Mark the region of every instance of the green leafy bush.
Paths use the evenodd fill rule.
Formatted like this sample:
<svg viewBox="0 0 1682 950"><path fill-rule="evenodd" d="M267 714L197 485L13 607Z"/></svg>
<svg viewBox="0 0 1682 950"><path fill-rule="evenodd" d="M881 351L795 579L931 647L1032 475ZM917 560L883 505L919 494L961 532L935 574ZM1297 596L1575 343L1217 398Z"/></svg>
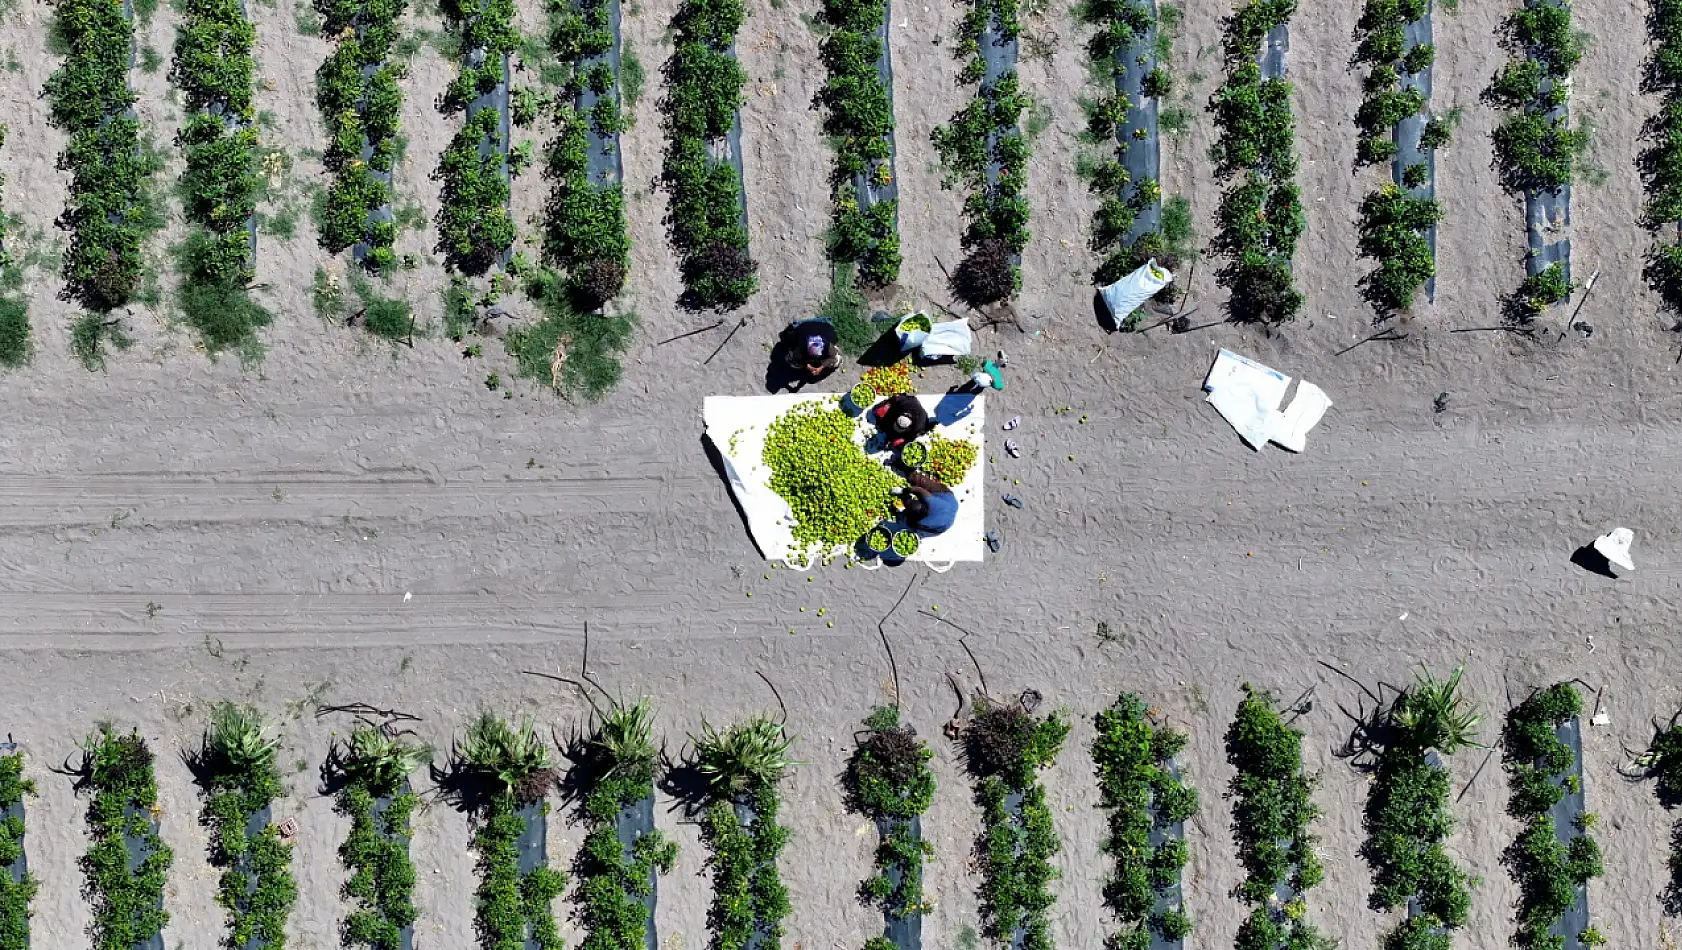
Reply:
<svg viewBox="0 0 1682 950"><path fill-rule="evenodd" d="M344 780L336 799L337 811L351 821L351 829L339 850L341 863L349 875L343 891L353 908L343 922L342 932L346 946L383 950L400 950L402 930L412 926L419 915L413 900L416 872L409 855L410 819L420 800L408 785L409 773L431 759L432 750L374 728L358 725L335 756ZM386 800L383 809L376 808L380 799Z"/></svg>
<svg viewBox="0 0 1682 950"><path fill-rule="evenodd" d="M1503 39L1513 57L1492 80L1485 92L1486 101L1509 110L1492 134L1496 164L1506 188L1530 192L1557 190L1572 180L1574 158L1584 142L1583 132L1570 129L1568 117L1553 118L1548 114L1567 100L1571 71L1582 55L1571 22L1569 6L1539 3L1514 10L1503 22Z"/></svg>
<svg viewBox="0 0 1682 950"><path fill-rule="evenodd" d="M594 181L589 170L590 150L617 151L618 134L623 128L616 78L611 63L605 56L614 43L607 0L576 0L551 4L550 48L557 57L572 64L571 74L555 110L558 133L548 150L546 174L552 184L544 221L544 261L571 277L583 309L595 310L619 293L629 269L630 238L627 232L622 185ZM583 103L586 91L597 96L595 107L586 112Z"/></svg>
<svg viewBox="0 0 1682 950"><path fill-rule="evenodd" d="M987 936L1007 943L1020 929L1025 950L1052 950L1049 913L1055 902L1049 883L1059 876L1050 861L1060 849L1051 810L1036 772L1054 763L1071 726L1060 712L1037 718L1020 701L1002 704L977 695L962 734L965 763L975 782L975 798L982 811L983 830L975 852L981 857L983 880L978 893ZM1010 795L1020 795L1020 803L1014 814L1007 804Z"/></svg>
<svg viewBox="0 0 1682 950"><path fill-rule="evenodd" d="M1448 679L1440 681L1425 673L1377 717L1375 733L1379 746L1374 777L1365 812L1367 839L1361 853L1373 870L1374 885L1369 903L1373 910L1392 910L1417 899L1417 911L1386 938L1386 946L1412 939L1411 934L1464 927L1469 910L1472 879L1455 865L1442 846L1455 825L1449 803L1449 774L1446 766L1426 761L1429 749L1446 756L1473 742L1477 716L1467 710L1458 692L1462 671L1458 667Z"/></svg>
<svg viewBox="0 0 1682 950"><path fill-rule="evenodd" d="M623 372L619 357L632 341L639 320L634 313L592 313L577 305L572 283L550 270L539 270L527 278L526 291L542 313L537 320L509 330L504 342L520 376L531 379L563 395L593 402L603 397L619 383Z"/></svg>
<svg viewBox="0 0 1682 950"><path fill-rule="evenodd" d="M80 861L86 880L84 894L90 905L92 920L89 931L95 950L128 950L157 936L170 917L163 907L164 886L174 855L157 834L157 795L151 750L136 730L121 735L107 722L83 743L82 787L93 792L87 813L90 847ZM131 865L129 843L133 843L139 859Z"/></svg>
<svg viewBox="0 0 1682 950"><path fill-rule="evenodd" d="M652 741L651 708L646 700L628 705L613 703L599 713L579 766L586 775L581 810L587 832L574 869L580 883L573 896L586 935L582 945L593 950L646 950L648 910L643 900L652 892L655 871L669 874L676 860L677 846L656 829L640 836L627 849L618 838L616 820L621 811L651 798L657 759Z"/></svg>
<svg viewBox="0 0 1682 950"><path fill-rule="evenodd" d="M256 711L224 702L216 707L198 759L206 791L202 821L210 830L210 864L220 869L217 901L228 914L228 946L277 950L286 944L286 922L298 893L290 870L291 846L281 841L278 830L271 822L252 835L248 829L254 818L284 793L275 765L278 739L270 734L270 727Z"/></svg>
<svg viewBox="0 0 1682 950"><path fill-rule="evenodd" d="M1112 947L1148 938L1147 928L1155 930L1164 940L1182 939L1190 932L1190 920L1176 909L1157 914L1162 891L1177 884L1189 852L1183 839L1171 839L1153 847L1150 842L1151 833L1187 819L1196 811L1197 795L1174 774L1170 759L1185 745L1185 734L1154 724L1143 702L1133 694L1123 693L1109 708L1095 716L1097 735L1091 748L1100 790L1099 806L1108 812L1108 834L1102 847L1114 865L1104 888L1105 905L1119 918L1123 929L1110 937Z"/></svg>
<svg viewBox="0 0 1682 950"><path fill-rule="evenodd" d="M922 883L924 858L933 852L927 842L912 834L911 820L926 811L933 798L936 780L928 764L934 754L910 726L901 724L898 707L879 707L865 721L865 729L848 764L847 783L850 808L875 821L883 833L875 854L876 874L865 881L860 890L868 900L879 904L889 919L903 919L926 912L931 906L924 898Z"/></svg>
<svg viewBox="0 0 1682 950"><path fill-rule="evenodd" d="M1249 917L1240 925L1237 946L1258 948L1271 946L1316 947L1324 940L1308 920L1303 908L1303 895L1322 880L1324 871L1315 851L1317 839L1308 829L1320 812L1311 799L1319 778L1304 773L1301 756L1302 733L1285 724L1271 695L1245 684L1244 697L1226 736L1227 759L1237 772L1228 787L1233 806L1232 828L1246 876L1236 894L1253 907ZM1295 895L1281 906L1273 900L1279 888L1287 889Z"/></svg>
<svg viewBox="0 0 1682 950"><path fill-rule="evenodd" d="M25 823L21 815L12 815L0 820L0 950L25 950L29 938L31 910L30 906L38 887L34 876L26 873L14 879L13 869L24 856ZM22 804L26 795L33 795L35 790L32 781L23 778L23 755L19 752L0 754L0 814Z"/></svg>
<svg viewBox="0 0 1682 950"><path fill-rule="evenodd" d="M400 113L403 97L399 81L407 76L406 65L393 59L394 46L401 37L398 21L407 8L407 0L314 0L322 21L322 35L336 45L318 69L316 102L329 137L322 161L334 178L327 189L325 214L317 221L320 245L334 254L360 243L369 248L362 265L376 272L386 272L398 263L392 248L397 229L376 222L371 213L390 205L393 190L388 182L400 150Z"/></svg>
<svg viewBox="0 0 1682 950"><path fill-rule="evenodd" d="M1209 154L1221 175L1235 179L1223 196L1217 211L1218 230L1211 248L1229 258L1217 279L1231 291L1230 313L1237 320L1279 323L1291 319L1300 311L1305 299L1294 285L1291 267L1298 240L1305 226L1299 190L1294 180L1298 162L1293 150L1294 120L1290 106L1291 85L1283 79L1264 79L1255 58L1268 29L1286 22L1296 9L1296 0L1251 0L1229 19L1224 43L1228 73L1225 81L1210 99L1209 110L1214 114L1220 135Z"/></svg>
<svg viewBox="0 0 1682 950"><path fill-rule="evenodd" d="M685 303L696 308L734 309L743 305L758 289L757 266L748 253L749 237L741 213L743 184L733 163L714 156L710 149L720 145L734 126L747 76L731 52L735 37L747 14L742 0L685 0L673 20L674 50L665 67L667 94L662 103L668 142L661 174L671 200L668 221L671 243L680 256L680 271L686 285Z"/></svg>
<svg viewBox="0 0 1682 950"><path fill-rule="evenodd" d="M1101 198L1090 241L1091 249L1105 257L1093 274L1095 284L1110 285L1153 258L1172 271L1192 253L1188 230L1183 238L1170 239L1166 220L1155 232L1145 232L1129 241L1138 214L1162 203L1161 186L1155 181L1132 181L1122 163L1130 141L1122 132L1129 103L1113 93L1115 80L1129 61L1145 52L1154 29L1158 47L1171 46L1168 24L1158 19L1153 6L1136 0L1089 0L1076 8L1082 23L1097 30L1086 45L1094 77L1103 80L1106 99L1092 112L1088 131L1096 137L1113 139L1114 158L1101 163L1089 178L1089 189ZM1143 80L1141 94L1145 97L1165 98L1173 87L1171 72L1159 62ZM1157 298L1170 303L1178 298L1178 290L1171 284L1157 293Z"/></svg>
<svg viewBox="0 0 1682 950"><path fill-rule="evenodd" d="M72 235L64 257L65 295L87 309L106 313L134 299L141 283L145 240L162 224L148 187L162 163L155 153L142 147L140 124L132 109L137 98L127 84L127 70L135 35L121 5L103 0L55 0L55 34L70 52L44 85L43 96L50 103L50 122L68 137L58 166L71 172L68 202L57 224Z"/></svg>
<svg viewBox="0 0 1682 950"><path fill-rule="evenodd" d="M882 29L888 6L886 0L826 0L822 8L822 22L830 28L820 44L820 54L828 70L828 78L815 97L814 102L825 109L824 131L833 141L837 156L832 174L832 223L829 251L834 262L855 264L858 277L868 286L879 287L896 281L902 260L898 235L896 202L885 201L863 209L858 186L859 178L883 184L892 182L892 133L895 127L890 92L881 80L877 65L888 52L876 32Z"/></svg>
<svg viewBox="0 0 1682 950"><path fill-rule="evenodd" d="M1654 0L1647 21L1652 50L1646 66L1642 90L1662 96L1661 110L1650 120L1647 141L1637 161L1646 187L1646 198L1642 218L1643 225L1655 235L1644 271L1644 277L1669 310L1682 311L1682 254L1675 241L1658 238L1659 230L1682 219L1682 0Z"/></svg>
<svg viewBox="0 0 1682 950"><path fill-rule="evenodd" d="M1574 287L1566 277L1563 263L1555 262L1536 274L1528 276L1520 285L1512 300L1511 320L1521 325L1527 325L1553 305L1567 299Z"/></svg>
<svg viewBox="0 0 1682 950"><path fill-rule="evenodd" d="M696 766L707 781L713 800L702 816L702 837L712 854L714 897L708 920L713 933L709 950L743 950L757 933L771 947L779 945L783 920L791 910L786 888L781 882L777 862L789 832L777 823L779 807L778 783L793 763L785 757L792 740L776 723L761 715L719 733L703 720L701 736L691 738L696 750ZM739 815L738 808L752 812L751 825Z"/></svg>
<svg viewBox="0 0 1682 950"><path fill-rule="evenodd" d="M465 60L441 100L445 113L467 112L463 125L444 150L432 178L441 182L441 206L435 222L440 236L436 246L450 268L468 274L481 274L503 259L515 241L516 227L509 207L511 170L509 155L512 144L501 129L502 113L492 106L472 107L477 98L507 84L506 66L508 58L521 44L514 22L514 0L444 0L443 9L451 30L458 36Z"/></svg>
<svg viewBox="0 0 1682 950"><path fill-rule="evenodd" d="M943 126L935 128L930 137L946 169L943 187L961 184L968 192L963 209L968 222L961 241L968 254L953 276L953 291L972 305L991 303L1013 296L1019 288L1016 259L1030 239L1030 210L1025 192L1029 145L1019 129L1019 119L1029 102L1013 69L990 83L984 81L985 66L980 44L1015 38L1019 32L1016 0L969 0L954 54L965 63L960 75L960 83L978 83L976 94Z"/></svg>
<svg viewBox="0 0 1682 950"><path fill-rule="evenodd" d="M27 298L17 292L22 276L15 261L6 249L6 226L10 221L3 211L3 188L6 179L4 173L0 171L0 367L19 368L28 362L32 352ZM0 147L4 146L8 128L0 122Z"/></svg>
<svg viewBox="0 0 1682 950"><path fill-rule="evenodd" d="M1369 299L1381 314L1404 310L1411 306L1415 293L1435 272L1434 259L1424 233L1441 219L1441 210L1436 200L1412 195L1392 183L1366 196L1360 207L1359 246L1362 255L1377 261L1378 267L1362 279Z"/></svg>
<svg viewBox="0 0 1682 950"><path fill-rule="evenodd" d="M518 843L526 824L520 813L520 802L512 792L505 791L493 795L481 815L471 845L478 856L479 887L476 892L476 926L483 950L523 950L529 939L541 950L561 950L564 944L552 911L552 901L566 889L566 876L545 865L520 873Z"/></svg>
<svg viewBox="0 0 1682 950"><path fill-rule="evenodd" d="M1516 917L1517 927L1512 942L1522 950L1556 947L1559 938L1549 932L1576 900L1578 889L1602 872L1599 847L1585 829L1566 844L1559 839L1570 830L1556 828L1549 810L1564 794L1577 759L1573 750L1556 736L1556 728L1581 715L1581 699L1570 683L1559 683L1538 692L1508 712L1502 736L1503 761L1513 793L1507 811L1525 825L1518 838L1503 856L1521 891Z"/></svg>

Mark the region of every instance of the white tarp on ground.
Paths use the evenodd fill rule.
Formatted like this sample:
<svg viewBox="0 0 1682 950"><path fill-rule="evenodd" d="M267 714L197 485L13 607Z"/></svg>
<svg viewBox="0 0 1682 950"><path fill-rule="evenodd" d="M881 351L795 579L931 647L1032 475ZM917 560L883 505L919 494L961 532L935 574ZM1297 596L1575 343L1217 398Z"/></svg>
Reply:
<svg viewBox="0 0 1682 950"><path fill-rule="evenodd" d="M840 397L833 393L744 397L706 397L703 412L706 435L722 457L729 485L749 524L750 531L763 556L769 560L803 560L795 548L791 530L792 513L787 503L770 488L771 469L762 462L764 441L771 424L787 410L802 403L822 401L836 402ZM922 537L917 553L907 560L935 564L984 559L984 398L978 395L918 395L942 438L968 441L978 446L977 460L960 484L952 487L960 506L953 527L938 535ZM874 428L862 423L855 439L862 447ZM886 463L891 453L882 452L871 456ZM852 548L842 547L831 553L844 557Z"/></svg>
<svg viewBox="0 0 1682 950"><path fill-rule="evenodd" d="M1267 366L1222 348L1202 386L1209 394L1207 399L1249 445L1258 450L1270 441L1292 452L1304 450L1307 432L1317 424L1331 405L1329 397L1318 387L1305 381L1299 382L1296 396L1283 412L1279 408L1291 383L1291 378Z"/></svg>

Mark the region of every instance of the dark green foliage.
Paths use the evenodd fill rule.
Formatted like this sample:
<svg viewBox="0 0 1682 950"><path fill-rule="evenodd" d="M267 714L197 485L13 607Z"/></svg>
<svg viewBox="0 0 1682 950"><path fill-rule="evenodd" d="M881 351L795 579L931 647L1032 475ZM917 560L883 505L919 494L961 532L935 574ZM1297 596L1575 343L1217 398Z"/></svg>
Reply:
<svg viewBox="0 0 1682 950"><path fill-rule="evenodd" d="M1514 57L1493 77L1484 99L1509 111L1493 132L1494 159L1506 188L1523 191L1553 191L1572 181L1574 159L1584 140L1583 132L1570 130L1568 118L1549 119L1549 111L1567 100L1570 72L1581 56L1567 5L1535 4L1518 8L1503 21L1503 36Z"/></svg>
<svg viewBox="0 0 1682 950"><path fill-rule="evenodd" d="M98 313L87 313L77 318L71 329L71 352L89 371L104 370L106 363L106 358L110 349L127 350L134 342L118 320Z"/></svg>
<svg viewBox="0 0 1682 950"><path fill-rule="evenodd" d="M19 368L29 361L32 351L27 299L17 293L16 284L21 283L21 273L18 265L6 249L6 226L13 221L5 215L3 208L3 188L6 179L4 173L0 171L0 367ZM7 128L4 123L0 123L0 147L5 143ZM0 950L6 950L4 943L0 939Z"/></svg>
<svg viewBox="0 0 1682 950"><path fill-rule="evenodd" d="M735 123L746 75L730 50L747 14L742 0L685 0L674 19L674 52L666 65L667 95L662 104L668 141L661 173L670 197L669 229L671 243L680 256L680 270L686 285L686 305L698 308L734 309L743 305L758 289L757 266L748 253L748 235L741 210L743 185L733 163L713 155Z"/></svg>
<svg viewBox="0 0 1682 950"><path fill-rule="evenodd" d="M1418 899L1417 913L1388 937L1385 945L1410 946L1406 941L1419 939L1421 927L1454 929L1466 925L1473 879L1454 865L1442 845L1455 826L1449 804L1449 776L1446 766L1428 764L1424 754L1433 748L1445 756L1470 743L1478 717L1465 710L1457 692L1462 670L1458 669L1444 682L1424 675L1377 717L1374 733L1379 744L1373 786L1367 801L1365 818L1368 837L1361 852L1373 869L1374 883L1369 905L1375 910L1391 910Z"/></svg>
<svg viewBox="0 0 1682 950"><path fill-rule="evenodd" d="M1563 264L1555 262L1534 275L1528 276L1520 285L1513 298L1510 319L1520 325L1527 325L1553 305L1567 299L1574 287L1566 277Z"/></svg>
<svg viewBox="0 0 1682 950"><path fill-rule="evenodd" d="M1235 320L1280 323L1295 317L1304 303L1303 295L1295 288L1290 268L1296 245L1305 226L1299 191L1294 181L1298 161L1293 151L1294 119L1290 107L1291 84L1281 79L1264 79L1255 60L1262 39L1272 26L1286 22L1296 8L1295 0L1252 0L1229 18L1225 40L1228 76L1208 102L1220 132L1209 154L1221 175L1235 179L1223 196L1216 216L1219 229L1211 247L1228 258L1217 279L1231 290L1230 313Z"/></svg>
<svg viewBox="0 0 1682 950"><path fill-rule="evenodd" d="M944 188L960 183L969 192L963 205L968 224L960 242L969 253L952 277L953 291L966 302L979 305L1013 297L1020 285L1015 260L1030 239L1030 211L1025 192L1029 146L1019 130L1019 120L1028 103L1015 70L1005 73L992 83L983 82L985 66L979 46L993 37L1015 38L1019 31L1016 0L971 0L963 20L954 54L965 63L959 82L979 84L976 94L946 125L935 128L930 136L945 167Z"/></svg>
<svg viewBox="0 0 1682 950"><path fill-rule="evenodd" d="M162 908L164 885L174 855L157 834L154 812L158 804L152 753L138 731L119 735L110 724L103 724L85 741L82 768L85 788L93 793L86 813L90 846L80 861L85 877L84 894L93 916L89 931L94 950L127 950L156 936L170 919ZM136 842L141 860L131 869L126 839Z"/></svg>
<svg viewBox="0 0 1682 950"><path fill-rule="evenodd" d="M341 863L349 875L343 891L353 908L343 922L342 933L346 947L365 947L369 950L399 950L402 929L413 925L419 915L412 896L417 876L407 848L411 834L410 819L420 800L408 787L407 774L431 757L431 750L365 726L358 726L335 756L345 781L336 799L336 810L351 821L351 829L339 850ZM384 809L376 816L376 799L388 799Z"/></svg>
<svg viewBox="0 0 1682 950"><path fill-rule="evenodd" d="M882 286L897 280L901 259L894 203L885 202L862 211L853 179L860 175L884 184L892 180L890 141L895 122L888 90L880 80L877 63L887 52L875 33L881 29L887 8L886 0L825 0L821 20L830 28L819 46L829 76L813 101L825 109L824 132L835 141L836 160L832 176L832 236L828 247L833 261L856 264L858 277L869 286Z"/></svg>
<svg viewBox="0 0 1682 950"><path fill-rule="evenodd" d="M161 164L157 155L142 147L139 122L131 110L136 98L127 85L128 62L135 34L120 5L109 0L56 0L54 34L63 41L67 56L45 85L42 96L50 103L50 122L68 137L58 165L72 173L67 205L57 224L72 234L63 265L66 297L93 311L106 312L131 302L141 283L144 240L160 223L147 188Z"/></svg>
<svg viewBox="0 0 1682 950"><path fill-rule="evenodd" d="M1647 141L1637 161L1647 190L1642 224L1656 235L1648 254L1643 276L1668 309L1682 312L1682 253L1675 241L1657 238L1657 231L1673 222L1682 221L1682 0L1654 0L1647 22L1653 50L1646 66L1642 90L1659 93L1664 99L1660 111L1649 121Z"/></svg>
<svg viewBox="0 0 1682 950"><path fill-rule="evenodd" d="M848 764L847 781L850 807L886 828L875 854L877 874L865 882L861 890L891 918L904 918L927 911L922 888L924 858L933 851L926 841L912 837L910 819L927 811L935 790L935 778L927 763L934 755L911 727L900 724L898 707L878 707L865 722L866 728ZM898 887L891 884L890 871L898 873Z"/></svg>
<svg viewBox="0 0 1682 950"><path fill-rule="evenodd" d="M707 781L712 800L702 816L702 837L711 852L714 894L708 922L713 932L709 950L742 950L757 931L769 947L779 946L783 920L791 910L786 887L781 883L777 862L789 833L777 823L779 806L778 783L794 763L785 757L792 740L773 720L758 716L719 733L703 719L701 736L691 737L696 749L696 766ZM737 811L738 805L752 811L751 825L745 825Z"/></svg>
<svg viewBox="0 0 1682 950"><path fill-rule="evenodd" d="M1602 872L1598 845L1585 831L1563 845L1548 810L1562 797L1576 759L1573 750L1556 736L1554 729L1581 715L1581 699L1570 683L1558 683L1531 696L1508 713L1502 736L1503 761L1513 793L1508 811L1525 825L1517 840L1507 849L1504 859L1521 890L1517 911L1517 927L1512 942L1522 950L1539 950L1559 945L1549 930L1575 902L1578 889Z"/></svg>
<svg viewBox="0 0 1682 950"><path fill-rule="evenodd" d="M1435 200L1411 195L1394 185L1387 185L1366 197L1361 204L1359 246L1362 255L1376 261L1378 266L1363 279L1367 297L1381 315L1403 310L1411 306L1415 293L1434 273L1434 259L1423 233L1441 218L1440 208Z"/></svg>
<svg viewBox="0 0 1682 950"><path fill-rule="evenodd" d="M529 937L540 950L561 950L563 943L551 907L552 900L566 889L566 876L545 865L522 874L519 868L518 840L526 824L519 813L520 802L511 791L492 795L480 818L470 846L477 853L480 882L477 892L476 928L482 950L523 950Z"/></svg>
<svg viewBox="0 0 1682 950"><path fill-rule="evenodd" d="M1434 59L1434 47L1427 44L1406 49L1405 26L1425 15L1426 5L1416 0L1367 0L1357 31L1358 45L1354 61L1369 68L1364 84L1364 98L1354 118L1361 135L1357 144L1357 166L1389 161L1397 151L1392 136L1395 125L1408 116L1424 111L1427 103L1418 90L1403 87L1402 75L1422 72Z"/></svg>
<svg viewBox="0 0 1682 950"><path fill-rule="evenodd" d="M397 228L371 219L370 213L391 203L392 187L376 173L391 175L400 149L399 114L403 99L399 81L408 75L405 64L391 60L400 35L397 22L407 8L406 0L315 0L324 36L337 42L334 50L318 68L316 101L329 136L322 162L334 176L327 193L326 212L318 223L320 244L334 254L361 242L369 246L363 265L376 272L385 272L397 263L393 247Z"/></svg>
<svg viewBox="0 0 1682 950"><path fill-rule="evenodd" d="M619 293L629 269L630 239L627 232L622 185L593 181L589 173L590 132L612 147L623 126L614 72L609 62L600 58L613 44L607 0L569 0L551 4L550 48L557 57L572 64L570 76L555 111L558 132L548 151L545 174L552 186L544 219L543 260L571 277L585 309L596 310ZM600 97L587 115L581 108L586 89Z"/></svg>
<svg viewBox="0 0 1682 950"><path fill-rule="evenodd" d="M638 320L634 313L596 313L584 310L575 301L576 295L567 281L552 271L538 270L527 279L526 292L542 312L538 320L510 330L504 342L520 376L537 381L559 393L591 402L602 398L616 386L624 372L618 359L633 339Z"/></svg>
<svg viewBox="0 0 1682 950"><path fill-rule="evenodd" d="M1317 947L1324 938L1307 920L1302 895L1321 881L1324 871L1314 850L1317 840L1308 827L1319 814L1311 799L1319 778L1304 773L1301 758L1302 733L1285 725L1271 696L1244 683L1244 697L1226 736L1227 760L1237 771L1228 788L1233 805L1232 829L1247 877L1238 887L1237 896L1255 907L1239 929L1237 947ZM1289 888L1296 896L1282 906L1270 903L1279 887Z"/></svg>
<svg viewBox="0 0 1682 950"><path fill-rule="evenodd" d="M14 816L0 822L0 950L24 950L29 935L31 911L30 905L37 891L37 882L33 875L25 874L15 881L11 868L24 857L25 837L24 819ZM0 754L0 812L23 802L26 795L33 795L35 790L32 782L22 777L23 757L20 752Z"/></svg>
<svg viewBox="0 0 1682 950"><path fill-rule="evenodd" d="M201 822L210 829L209 855L211 864L220 869L217 901L228 914L228 946L280 950L285 944L286 921L298 894L290 871L291 847L280 840L278 829L269 823L252 835L247 829L254 815L284 794L275 765L278 740L268 735L268 727L255 711L225 703L216 707L198 759L205 788L205 801Z"/></svg>
<svg viewBox="0 0 1682 950"><path fill-rule="evenodd" d="M975 781L975 798L982 811L983 831L976 849L982 860L983 881L978 891L986 934L994 939L1008 941L1019 928L1025 934L1023 945L1028 950L1052 950L1049 913L1056 900L1048 887L1059 874L1050 863L1060 847L1043 785L1038 781L1037 770L1052 765L1071 726L1060 712L1039 719L1018 702L1000 704L978 695L963 732L965 762ZM1020 814L1012 815L1006 804L1008 794L1021 794Z"/></svg>
<svg viewBox="0 0 1682 950"><path fill-rule="evenodd" d="M1105 82L1105 98L1092 112L1088 132L1114 140L1114 159L1103 162L1089 180L1089 189L1101 199L1090 241L1091 249L1105 258L1094 271L1094 282L1109 285L1152 259L1173 271L1190 252L1189 210L1184 231L1170 239L1166 210L1159 232L1141 234L1131 240L1131 231L1138 214L1162 202L1160 183L1153 180L1133 182L1122 164L1129 142L1122 128L1129 104L1111 91L1127 57L1138 55L1154 26L1161 37L1167 29L1155 21L1151 6L1136 0L1094 0L1076 8L1081 21L1096 30L1087 45L1093 75ZM1146 97L1167 97L1174 87L1171 72L1159 63L1144 79L1141 94ZM1157 294L1166 303L1177 299L1178 290L1172 284ZM1167 130L1159 114L1159 129Z"/></svg>
<svg viewBox="0 0 1682 950"><path fill-rule="evenodd" d="M512 145L502 133L500 112L494 107L470 108L475 99L507 82L503 60L520 48L520 39L513 22L513 0L444 0L443 11L467 58L482 57L482 66L463 65L439 103L446 115L468 110L464 123L442 154L432 178L441 182L441 206L435 222L440 236L436 246L450 268L465 274L482 274L504 257L516 238L516 227L509 208L511 164L508 157Z"/></svg>
<svg viewBox="0 0 1682 950"><path fill-rule="evenodd" d="M837 267L833 273L830 292L819 305L818 316L829 319L836 330L838 348L846 355L856 358L864 354L881 335L881 330L872 324L866 310L866 297L856 286L851 265L844 264Z"/></svg>
<svg viewBox="0 0 1682 950"><path fill-rule="evenodd" d="M1177 884L1189 854L1184 840L1169 840L1153 848L1150 844L1150 833L1189 818L1196 808L1196 792L1183 784L1171 769L1171 756L1185 745L1185 734L1157 725L1138 696L1125 692L1106 710L1095 717L1097 736L1091 748L1100 790L1099 806L1108 812L1108 833L1103 846L1114 867L1104 887L1105 904L1120 920L1123 929L1112 936L1111 945L1121 945L1149 927L1168 940L1183 938L1190 930L1190 920L1176 910L1159 916L1155 911L1162 890Z"/></svg>

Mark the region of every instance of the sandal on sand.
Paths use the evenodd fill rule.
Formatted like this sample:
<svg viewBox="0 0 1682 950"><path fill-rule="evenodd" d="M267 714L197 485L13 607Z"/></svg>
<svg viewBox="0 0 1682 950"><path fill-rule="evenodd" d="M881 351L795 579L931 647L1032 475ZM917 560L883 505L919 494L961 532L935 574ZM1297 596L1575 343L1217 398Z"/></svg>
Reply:
<svg viewBox="0 0 1682 950"><path fill-rule="evenodd" d="M1002 500L1007 504L1015 508L1019 509L1023 508L1023 503L1021 499L1011 494L1007 493L1002 496Z"/></svg>
<svg viewBox="0 0 1682 950"><path fill-rule="evenodd" d="M1000 368L1008 367L1009 363L1009 360L1004 350L1000 349L997 353L995 361Z"/></svg>
<svg viewBox="0 0 1682 950"><path fill-rule="evenodd" d="M998 553L1000 549L1000 540L997 532L990 530L984 534L984 539L990 549L993 553Z"/></svg>
<svg viewBox="0 0 1682 950"><path fill-rule="evenodd" d="M1012 439L1005 439L1005 446L1007 453L1013 458L1020 458L1020 450L1018 444Z"/></svg>
<svg viewBox="0 0 1682 950"><path fill-rule="evenodd" d="M1020 424L1021 418L1019 415L1014 416L1003 424L1002 428L1007 431L1014 429Z"/></svg>

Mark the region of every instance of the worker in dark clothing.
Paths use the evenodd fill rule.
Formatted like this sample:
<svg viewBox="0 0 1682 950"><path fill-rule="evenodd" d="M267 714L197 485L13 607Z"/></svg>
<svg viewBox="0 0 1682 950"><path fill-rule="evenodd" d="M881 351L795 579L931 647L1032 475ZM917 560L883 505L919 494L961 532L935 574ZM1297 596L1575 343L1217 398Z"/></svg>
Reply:
<svg viewBox="0 0 1682 950"><path fill-rule="evenodd" d="M888 442L888 449L898 448L920 436L932 428L926 411L916 396L909 394L896 394L883 401L871 410L874 424Z"/></svg>
<svg viewBox="0 0 1682 950"><path fill-rule="evenodd" d="M918 472L912 472L907 476L908 486L899 490L903 501L905 521L914 529L927 534L938 534L952 527L958 511L958 502L952 490L938 480Z"/></svg>
<svg viewBox="0 0 1682 950"><path fill-rule="evenodd" d="M832 322L826 319L814 318L792 323L784 332L785 362L801 384L819 381L839 366L837 335Z"/></svg>

